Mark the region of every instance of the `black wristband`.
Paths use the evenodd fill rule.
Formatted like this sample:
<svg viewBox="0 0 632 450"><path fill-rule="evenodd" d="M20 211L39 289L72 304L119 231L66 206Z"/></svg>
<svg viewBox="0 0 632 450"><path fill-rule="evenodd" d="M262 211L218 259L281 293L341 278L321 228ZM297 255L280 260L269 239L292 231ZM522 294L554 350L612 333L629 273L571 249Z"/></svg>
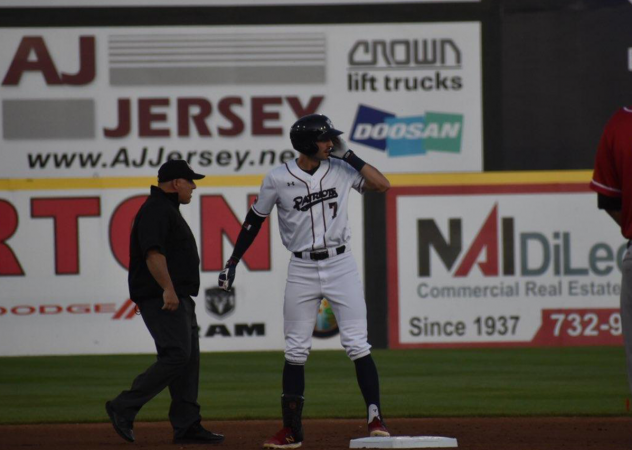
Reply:
<svg viewBox="0 0 632 450"><path fill-rule="evenodd" d="M614 197L606 196L602 194L598 193L598 209L609 210L620 211L622 208L622 201L621 197Z"/></svg>
<svg viewBox="0 0 632 450"><path fill-rule="evenodd" d="M363 169L362 168L367 164L363 160L358 157L353 151L349 150L345 155L343 158L346 162L359 172Z"/></svg>
<svg viewBox="0 0 632 450"><path fill-rule="evenodd" d="M225 267L235 266L239 263L240 259L236 257L234 255L230 257L226 263Z"/></svg>

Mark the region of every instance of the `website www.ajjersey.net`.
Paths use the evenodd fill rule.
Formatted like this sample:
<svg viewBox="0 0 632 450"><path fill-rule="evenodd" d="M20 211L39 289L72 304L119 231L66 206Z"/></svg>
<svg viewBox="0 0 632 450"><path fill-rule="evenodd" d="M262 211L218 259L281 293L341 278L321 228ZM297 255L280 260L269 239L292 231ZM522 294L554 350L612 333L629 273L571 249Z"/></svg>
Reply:
<svg viewBox="0 0 632 450"><path fill-rule="evenodd" d="M112 152L38 152L26 153L28 170L100 169L98 170L118 170L146 168L157 168L169 159L186 159L193 167L212 168L240 172L250 167L273 167L295 158L298 154L293 150L259 149L181 150L169 148L164 146L150 147L146 146L139 149L124 147Z"/></svg>

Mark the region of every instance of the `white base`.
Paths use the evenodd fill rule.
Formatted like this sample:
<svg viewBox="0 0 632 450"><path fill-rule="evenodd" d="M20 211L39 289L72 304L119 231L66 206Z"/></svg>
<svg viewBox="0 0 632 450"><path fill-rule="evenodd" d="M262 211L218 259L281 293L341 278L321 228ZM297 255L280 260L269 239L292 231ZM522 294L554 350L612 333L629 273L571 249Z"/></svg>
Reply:
<svg viewBox="0 0 632 450"><path fill-rule="evenodd" d="M390 437L370 437L355 439L351 439L349 448L403 448L451 448L458 447L457 439L453 438L434 436L392 436Z"/></svg>

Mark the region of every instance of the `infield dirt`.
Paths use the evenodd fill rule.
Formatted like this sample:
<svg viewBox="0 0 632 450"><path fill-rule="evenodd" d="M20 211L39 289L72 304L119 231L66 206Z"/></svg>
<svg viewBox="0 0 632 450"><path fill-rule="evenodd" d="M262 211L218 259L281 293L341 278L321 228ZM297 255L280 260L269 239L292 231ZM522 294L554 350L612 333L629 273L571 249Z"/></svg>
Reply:
<svg viewBox="0 0 632 450"><path fill-rule="evenodd" d="M389 419L387 424L393 435L428 435L454 437L458 439L458 449L464 450L629 450L632 446L632 417L529 417L525 418L450 418L428 419ZM134 449L171 450L182 448L198 449L212 447L195 445L175 445L171 443L172 436L170 424L166 422L135 423L136 442L132 444L124 441L115 433L110 423L92 424L65 424L9 425L0 426L0 450L66 450ZM349 440L366 436L366 424L361 420L304 420L306 439L302 448L317 450L336 450L349 449ZM226 438L224 443L213 448L228 450L259 449L265 439L275 433L280 425L280 421L203 421L204 426L213 431L225 434Z"/></svg>

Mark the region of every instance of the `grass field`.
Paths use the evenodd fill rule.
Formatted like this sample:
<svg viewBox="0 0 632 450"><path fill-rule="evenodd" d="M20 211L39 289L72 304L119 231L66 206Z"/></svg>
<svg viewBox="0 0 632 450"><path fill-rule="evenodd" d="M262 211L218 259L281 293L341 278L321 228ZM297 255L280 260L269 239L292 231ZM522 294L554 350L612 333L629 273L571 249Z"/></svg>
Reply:
<svg viewBox="0 0 632 450"><path fill-rule="evenodd" d="M383 410L388 417L559 415L626 415L625 401L628 396L623 347L579 347L569 348L470 349L431 350L378 350L373 353L380 372ZM129 387L133 378L156 360L154 355L108 355L102 356L27 357L0 358L0 423L91 422L107 421L103 403ZM279 352L243 352L239 353L206 353L202 355L200 402L204 419L262 419L279 417L283 354ZM363 400L356 383L354 367L342 351L314 351L306 367L306 401L304 416L308 418L355 418L364 416ZM137 421L166 420L169 401L168 391L164 391L140 411Z"/></svg>

